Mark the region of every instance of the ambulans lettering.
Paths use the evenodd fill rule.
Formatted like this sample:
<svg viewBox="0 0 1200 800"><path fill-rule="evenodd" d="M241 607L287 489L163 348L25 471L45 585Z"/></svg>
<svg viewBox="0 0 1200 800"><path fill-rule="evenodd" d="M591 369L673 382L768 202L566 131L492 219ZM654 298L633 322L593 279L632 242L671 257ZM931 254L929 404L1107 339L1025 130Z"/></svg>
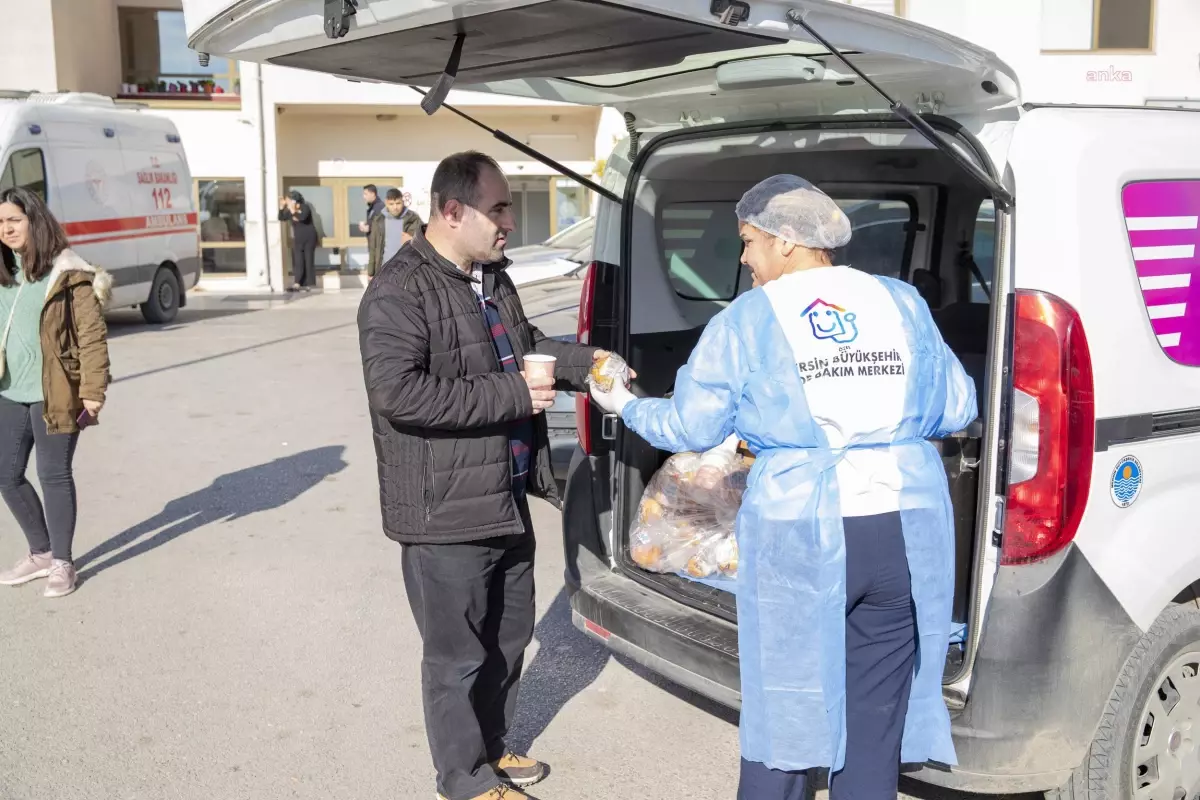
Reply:
<svg viewBox="0 0 1200 800"><path fill-rule="evenodd" d="M178 185L178 175L174 172L155 170L143 170L137 172L137 180L138 184L161 184Z"/></svg>
<svg viewBox="0 0 1200 800"><path fill-rule="evenodd" d="M190 214L169 214L148 216L144 219L146 228L171 228L185 226L189 224Z"/></svg>

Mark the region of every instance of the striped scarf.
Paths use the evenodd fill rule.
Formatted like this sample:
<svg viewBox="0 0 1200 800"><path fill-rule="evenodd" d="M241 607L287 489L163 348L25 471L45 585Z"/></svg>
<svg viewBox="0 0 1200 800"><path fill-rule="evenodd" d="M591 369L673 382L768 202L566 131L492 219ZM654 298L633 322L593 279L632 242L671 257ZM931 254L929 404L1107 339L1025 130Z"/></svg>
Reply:
<svg viewBox="0 0 1200 800"><path fill-rule="evenodd" d="M482 272L477 269L473 273L472 285L476 292L482 312L492 337L497 357L504 372L516 373L521 370L498 308L482 283ZM512 423L509 437L512 456L512 487L514 496L519 500L526 494L532 455L533 431L533 420L528 418Z"/></svg>

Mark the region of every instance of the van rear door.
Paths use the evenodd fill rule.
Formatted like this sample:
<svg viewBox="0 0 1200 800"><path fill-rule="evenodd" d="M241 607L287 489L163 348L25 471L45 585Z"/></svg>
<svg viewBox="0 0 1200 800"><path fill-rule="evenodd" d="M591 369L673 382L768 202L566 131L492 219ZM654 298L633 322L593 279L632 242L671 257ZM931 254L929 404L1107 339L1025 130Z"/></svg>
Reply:
<svg viewBox="0 0 1200 800"><path fill-rule="evenodd" d="M316 71L362 81L430 86L445 68L457 35L465 37L455 88L591 105L610 105L632 113L648 125L677 125L682 116L697 122L887 110L880 97L795 23L799 17L847 55L886 91L910 105L955 117L1014 107L1020 92L1014 71L991 53L960 39L905 20L827 0L623 0L602 3L591 0L501 0L494 2L407 0L362 0L345 36L331 40L325 33L322 5L311 0L244 0L233 4L210 0L183 0L191 47L201 52ZM780 88L802 86L805 91L780 93Z"/></svg>

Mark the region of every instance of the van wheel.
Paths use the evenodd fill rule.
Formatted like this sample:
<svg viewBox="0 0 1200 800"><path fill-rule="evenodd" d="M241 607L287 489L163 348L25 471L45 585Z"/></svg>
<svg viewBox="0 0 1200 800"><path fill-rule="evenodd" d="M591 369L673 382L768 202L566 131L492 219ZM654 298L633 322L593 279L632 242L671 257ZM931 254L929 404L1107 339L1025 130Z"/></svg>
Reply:
<svg viewBox="0 0 1200 800"><path fill-rule="evenodd" d="M1047 795L1048 800L1195 800L1200 797L1200 614L1194 605L1179 605L1165 611L1136 646L1125 665L1108 702L1096 734L1084 760L1068 785Z"/></svg>
<svg viewBox="0 0 1200 800"><path fill-rule="evenodd" d="M179 283L171 269L165 267L158 269L153 282L151 292L147 301L140 306L144 319L150 324L163 324L171 322L177 315L180 304L180 294Z"/></svg>

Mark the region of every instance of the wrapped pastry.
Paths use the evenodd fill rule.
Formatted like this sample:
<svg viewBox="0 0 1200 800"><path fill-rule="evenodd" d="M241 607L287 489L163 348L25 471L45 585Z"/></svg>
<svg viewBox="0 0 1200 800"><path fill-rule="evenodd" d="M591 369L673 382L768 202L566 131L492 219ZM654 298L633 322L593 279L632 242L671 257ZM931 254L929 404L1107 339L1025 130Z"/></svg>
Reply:
<svg viewBox="0 0 1200 800"><path fill-rule="evenodd" d="M614 354L610 354L594 361L588 376L589 384L598 391L606 394L612 391L618 379L622 385L628 387L629 383L629 369L627 364L621 357Z"/></svg>

